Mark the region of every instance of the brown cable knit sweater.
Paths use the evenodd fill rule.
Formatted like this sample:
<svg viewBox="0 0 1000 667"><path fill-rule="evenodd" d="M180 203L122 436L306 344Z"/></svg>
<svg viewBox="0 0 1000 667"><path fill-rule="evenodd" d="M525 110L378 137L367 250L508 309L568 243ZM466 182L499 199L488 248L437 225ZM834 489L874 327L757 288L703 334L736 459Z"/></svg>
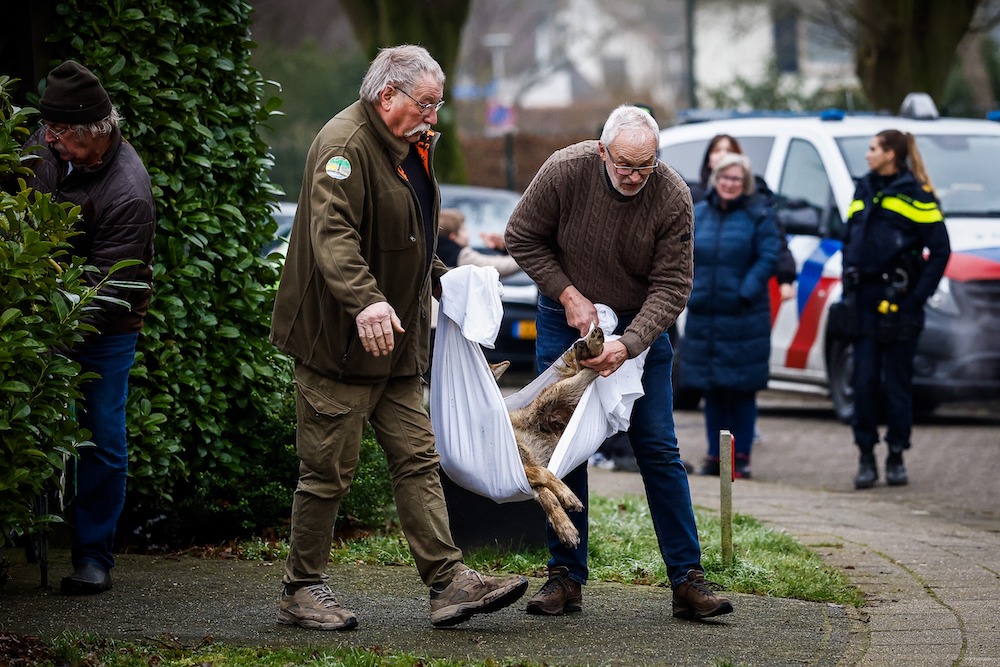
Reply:
<svg viewBox="0 0 1000 667"><path fill-rule="evenodd" d="M634 358L672 325L687 302L692 285L693 267L692 204L688 186L674 170L662 162L639 193L629 198L613 190L595 140L587 140L555 152L540 168L514 211L507 226L506 243L509 252L538 285L542 293L556 301L565 288L572 285L593 302L606 304L619 314L639 311L620 339Z"/></svg>

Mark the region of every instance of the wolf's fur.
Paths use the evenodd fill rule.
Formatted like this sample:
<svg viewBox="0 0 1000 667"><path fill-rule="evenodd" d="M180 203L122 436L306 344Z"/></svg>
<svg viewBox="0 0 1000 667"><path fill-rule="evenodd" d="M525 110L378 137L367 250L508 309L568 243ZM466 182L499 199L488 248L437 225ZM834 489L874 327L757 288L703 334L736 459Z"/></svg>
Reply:
<svg viewBox="0 0 1000 667"><path fill-rule="evenodd" d="M598 372L580 365L580 361L598 356L603 352L604 332L596 327L585 339L579 341L562 356L566 366L556 367L561 379L543 389L531 403L510 413L521 462L537 499L562 543L569 547L577 547L580 541L578 532L567 515L566 510L580 511L584 506L574 493L546 467L558 442L587 387L598 376ZM494 375L498 379L509 365L508 361L492 366Z"/></svg>

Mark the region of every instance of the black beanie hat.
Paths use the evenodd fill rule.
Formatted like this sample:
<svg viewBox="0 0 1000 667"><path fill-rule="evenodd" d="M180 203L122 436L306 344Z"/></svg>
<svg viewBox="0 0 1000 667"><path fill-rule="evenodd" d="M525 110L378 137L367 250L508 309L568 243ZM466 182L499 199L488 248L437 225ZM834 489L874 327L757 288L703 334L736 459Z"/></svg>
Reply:
<svg viewBox="0 0 1000 667"><path fill-rule="evenodd" d="M112 106L108 95L98 79L90 70L74 61L66 61L54 69L48 74L46 87L39 103L42 119L51 122L70 124L88 124L104 119L110 114Z"/></svg>

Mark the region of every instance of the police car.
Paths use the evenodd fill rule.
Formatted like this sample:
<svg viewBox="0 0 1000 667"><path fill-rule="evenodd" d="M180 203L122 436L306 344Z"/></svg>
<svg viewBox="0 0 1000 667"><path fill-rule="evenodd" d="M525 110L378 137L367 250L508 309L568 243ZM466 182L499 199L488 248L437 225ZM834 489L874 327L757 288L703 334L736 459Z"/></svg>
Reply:
<svg viewBox="0 0 1000 667"><path fill-rule="evenodd" d="M851 387L852 355L850 346L826 336L827 309L841 296L841 245L856 179L867 173L865 155L870 138L883 129L896 129L914 134L945 215L953 252L943 278L926 307L926 323L915 359L914 390L915 410L926 412L948 400L1000 398L1000 171L995 163L1000 152L1000 121L940 118L930 99L923 95L903 104L909 115L850 115L834 110L811 116L732 117L678 125L661 131L659 156L690 182L697 182L706 145L718 133L733 135L776 196L776 214L797 264L796 298L781 302L772 279L772 347L770 361L771 388L824 392L831 397L837 418L848 422L854 410ZM678 363L683 363L683 317L678 321L679 343Z"/></svg>

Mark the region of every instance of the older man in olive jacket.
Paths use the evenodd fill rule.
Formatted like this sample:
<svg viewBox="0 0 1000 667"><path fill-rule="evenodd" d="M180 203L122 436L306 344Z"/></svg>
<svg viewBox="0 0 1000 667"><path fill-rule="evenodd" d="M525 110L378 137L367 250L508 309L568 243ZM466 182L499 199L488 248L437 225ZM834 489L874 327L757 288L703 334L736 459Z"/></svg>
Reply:
<svg viewBox="0 0 1000 667"><path fill-rule="evenodd" d="M442 101L444 75L438 63L421 47L406 45L381 50L371 65L361 86L360 99L328 122L315 139L307 157L303 186L273 313L271 341L296 360L297 452L300 458L300 475L293 502L291 543L279 601L278 622L321 630L345 630L357 627L357 616L339 603L323 579L337 512L354 476L364 425L370 422L387 457L400 521L421 577L430 588L431 623L437 627L450 626L514 603L528 587L525 577L486 577L466 567L452 538L439 475L439 460L423 398L422 375L428 366L431 292L447 269L435 256L440 193L431 167L433 148L439 136L430 129Z"/></svg>

